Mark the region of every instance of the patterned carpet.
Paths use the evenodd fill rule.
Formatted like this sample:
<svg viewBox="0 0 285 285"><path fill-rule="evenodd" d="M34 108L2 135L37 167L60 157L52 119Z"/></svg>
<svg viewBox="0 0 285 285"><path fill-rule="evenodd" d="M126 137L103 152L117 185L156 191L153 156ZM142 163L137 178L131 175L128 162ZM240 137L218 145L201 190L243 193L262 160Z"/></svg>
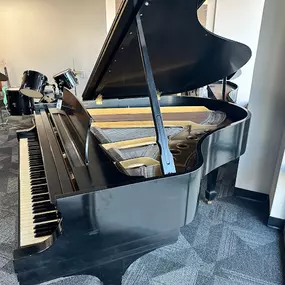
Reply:
<svg viewBox="0 0 285 285"><path fill-rule="evenodd" d="M196 217L192 224L181 229L181 234L177 243L157 250L143 257L132 264L124 276L122 284L127 285L174 285L178 284L217 285L274 285L283 284L281 260L281 236L278 231L266 227L265 223L268 210L266 204L243 200L232 196L234 181L225 177L233 177L236 169L236 162L221 169L217 186L219 194L218 200L211 205L207 205L201 200ZM18 163L18 151L15 130L19 127L0 129L0 239L0 285L7 285L18 284L13 270L12 251L16 247L17 207ZM84 285L99 284L95 277L87 276L78 276L69 278L58 279L44 284L65 285L80 284ZM205 187L205 180L202 185Z"/></svg>

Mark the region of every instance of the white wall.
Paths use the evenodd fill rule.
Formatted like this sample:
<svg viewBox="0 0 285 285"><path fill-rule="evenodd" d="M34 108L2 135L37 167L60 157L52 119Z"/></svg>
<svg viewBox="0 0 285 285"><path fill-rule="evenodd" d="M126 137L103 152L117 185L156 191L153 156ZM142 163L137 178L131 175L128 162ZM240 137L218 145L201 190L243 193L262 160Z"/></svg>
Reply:
<svg viewBox="0 0 285 285"><path fill-rule="evenodd" d="M252 118L246 154L241 158L238 173L236 186L245 189L270 194L271 205L276 196L280 198L279 203L284 204L284 194L278 195L280 191L285 192L285 188L279 188L275 193L275 188L284 150L285 139L284 135L285 129L285 90L284 86L285 78L285 19L284 15L285 7L285 0L266 0L261 28L260 37L253 79L249 108L252 114ZM285 212L285 208L281 207L281 209Z"/></svg>
<svg viewBox="0 0 285 285"><path fill-rule="evenodd" d="M106 17L107 31L109 31L111 27L113 22L116 15L116 1L114 0L106 0Z"/></svg>
<svg viewBox="0 0 285 285"><path fill-rule="evenodd" d="M273 217L285 220L285 166L285 154L284 150L285 138L285 133L284 131L282 141L280 149L284 153L280 153L278 158L278 162L276 166L271 189L270 196L270 208L271 206L270 216ZM283 160L281 162L281 167L279 160Z"/></svg>
<svg viewBox="0 0 285 285"><path fill-rule="evenodd" d="M106 7L105 0L81 0L79 1L71 0L0 0L0 25L1 29L0 52L0 61L5 60L7 64L12 86L19 86L23 71L31 69L37 70L47 75L51 82L53 75L67 68L73 68L73 58L75 63L75 69L86 71L86 78L80 80L80 84L78 88L78 93L81 94L86 84L106 36Z"/></svg>
<svg viewBox="0 0 285 285"><path fill-rule="evenodd" d="M207 12L206 27L209 31L213 32L214 30L215 25L216 9L217 0L208 0L207 3Z"/></svg>
<svg viewBox="0 0 285 285"><path fill-rule="evenodd" d="M239 85L238 103L244 105L248 103L250 95L250 91L252 80L253 71L259 35L261 21L264 4L264 0L217 0L214 30L214 33L230 39L238 41L247 45L252 49L252 58L242 69L242 75L234 81Z"/></svg>

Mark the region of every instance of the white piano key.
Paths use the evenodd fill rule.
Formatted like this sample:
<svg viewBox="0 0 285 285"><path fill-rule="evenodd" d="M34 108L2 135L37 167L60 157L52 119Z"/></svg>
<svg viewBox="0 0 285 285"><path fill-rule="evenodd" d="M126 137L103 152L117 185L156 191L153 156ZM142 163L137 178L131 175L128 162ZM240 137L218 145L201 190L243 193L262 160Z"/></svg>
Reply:
<svg viewBox="0 0 285 285"><path fill-rule="evenodd" d="M42 242L46 240L50 237L49 235L41 237L35 237L34 228L36 225L40 225L47 224L53 222L58 222L58 219L49 220L35 223L34 216L38 214L43 214L57 212L54 210L48 210L37 213L33 213L33 205L38 204L44 202L51 202L48 200L33 202L32 198L38 195L36 194L32 194L32 188L30 175L31 175L30 167L28 143L28 139L24 139L20 139L19 144L19 158L20 190L20 195L19 199L20 203L20 215L19 219L20 223L20 247L36 244Z"/></svg>

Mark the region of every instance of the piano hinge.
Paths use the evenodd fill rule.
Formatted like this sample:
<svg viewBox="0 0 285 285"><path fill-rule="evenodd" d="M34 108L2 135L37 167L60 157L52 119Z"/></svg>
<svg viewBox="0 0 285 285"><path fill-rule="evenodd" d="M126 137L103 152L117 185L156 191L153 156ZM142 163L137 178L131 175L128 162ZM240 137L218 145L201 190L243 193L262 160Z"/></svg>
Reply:
<svg viewBox="0 0 285 285"><path fill-rule="evenodd" d="M103 103L103 97L100 93L95 100L96 105L102 105Z"/></svg>

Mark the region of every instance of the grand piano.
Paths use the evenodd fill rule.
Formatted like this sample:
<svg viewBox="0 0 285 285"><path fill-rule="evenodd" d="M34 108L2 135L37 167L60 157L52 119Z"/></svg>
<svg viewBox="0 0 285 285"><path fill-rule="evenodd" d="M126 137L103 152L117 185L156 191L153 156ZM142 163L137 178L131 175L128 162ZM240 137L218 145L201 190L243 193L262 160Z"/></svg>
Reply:
<svg viewBox="0 0 285 285"><path fill-rule="evenodd" d="M34 115L35 126L18 132L19 146L19 212L18 247L14 252L14 267L20 284L36 284L56 278L74 275L87 274L96 276L106 285L120 285L122 276L130 264L143 255L160 247L176 241L181 227L190 224L194 217L198 203L201 179L222 165L236 159L245 152L250 120L250 114L246 109L224 101L182 96L178 94L209 84L236 72L249 60L252 51L245 45L216 36L203 28L197 20L197 0L163 0L139 1L124 1L118 13L93 70L81 101L68 90L64 90L61 110L47 105L37 109Z"/></svg>

